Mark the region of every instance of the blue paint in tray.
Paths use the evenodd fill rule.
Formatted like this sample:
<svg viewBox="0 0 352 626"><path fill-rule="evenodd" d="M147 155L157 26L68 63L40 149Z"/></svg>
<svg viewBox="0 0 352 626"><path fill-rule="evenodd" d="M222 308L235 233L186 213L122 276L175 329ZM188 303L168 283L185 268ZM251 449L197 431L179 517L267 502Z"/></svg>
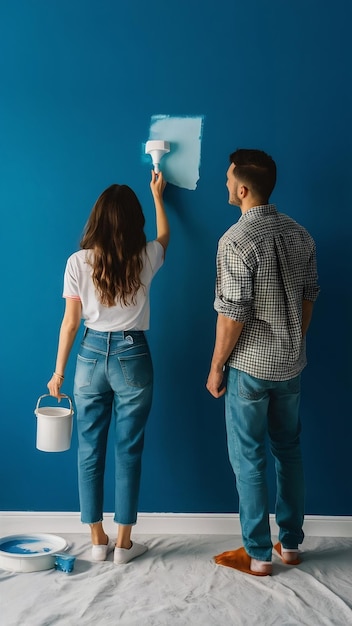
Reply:
<svg viewBox="0 0 352 626"><path fill-rule="evenodd" d="M12 554L40 554L47 553L52 551L52 547L48 547L43 541L44 540L27 537L20 540L10 540L0 544L0 550L7 553Z"/></svg>

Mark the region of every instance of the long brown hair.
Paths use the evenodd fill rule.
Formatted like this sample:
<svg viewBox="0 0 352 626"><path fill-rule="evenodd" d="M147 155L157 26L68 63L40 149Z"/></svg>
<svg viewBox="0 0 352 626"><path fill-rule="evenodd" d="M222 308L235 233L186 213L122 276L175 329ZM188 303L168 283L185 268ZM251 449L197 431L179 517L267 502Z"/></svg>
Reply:
<svg viewBox="0 0 352 626"><path fill-rule="evenodd" d="M103 305L110 307L119 302L126 306L135 302L135 297L141 285L140 273L143 267L143 263L141 255L146 246L146 237L144 231L145 220L140 202L132 189L126 185L113 184L102 193L97 200L88 219L80 245L82 249L93 250L94 254L87 258L93 269L92 278L100 300Z"/></svg>

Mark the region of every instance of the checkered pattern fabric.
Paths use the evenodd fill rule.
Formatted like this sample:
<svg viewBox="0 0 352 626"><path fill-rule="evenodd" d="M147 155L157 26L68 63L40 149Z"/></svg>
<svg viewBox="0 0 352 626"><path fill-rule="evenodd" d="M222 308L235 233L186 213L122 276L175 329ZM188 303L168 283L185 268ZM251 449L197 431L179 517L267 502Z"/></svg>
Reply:
<svg viewBox="0 0 352 626"><path fill-rule="evenodd" d="M278 381L287 380L299 374L306 365L305 341L301 334L303 300L315 301L318 295L315 242L307 231L288 216L277 212L274 204L252 207L221 238L218 245L217 262L216 296L214 306L217 312L236 321L244 322L243 331L228 361L229 365L262 379Z"/></svg>

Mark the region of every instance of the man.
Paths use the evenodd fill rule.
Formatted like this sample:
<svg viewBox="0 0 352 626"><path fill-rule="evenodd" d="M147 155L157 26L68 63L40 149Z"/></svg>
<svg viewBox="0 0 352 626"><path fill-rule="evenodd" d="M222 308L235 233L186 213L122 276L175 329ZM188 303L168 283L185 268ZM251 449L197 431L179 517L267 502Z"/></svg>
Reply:
<svg viewBox="0 0 352 626"><path fill-rule="evenodd" d="M216 398L225 395L225 413L229 458L234 471L239 499L239 511L244 547L216 556L216 562L258 576L270 575L272 571L272 554L266 476L266 452L265 441L268 434L277 476L276 520L279 527L279 540L274 549L285 563L296 566L300 561L298 546L303 542L304 496L304 480L299 435L300 374L306 364L305 337L312 316L313 304L318 295L315 243L307 231L289 217L278 212L269 199L276 182L276 164L270 156L259 150L238 149L230 157L230 165L227 172L227 184L230 204L239 206L242 216L220 239L218 249L215 309L218 313L215 345L206 388Z"/></svg>

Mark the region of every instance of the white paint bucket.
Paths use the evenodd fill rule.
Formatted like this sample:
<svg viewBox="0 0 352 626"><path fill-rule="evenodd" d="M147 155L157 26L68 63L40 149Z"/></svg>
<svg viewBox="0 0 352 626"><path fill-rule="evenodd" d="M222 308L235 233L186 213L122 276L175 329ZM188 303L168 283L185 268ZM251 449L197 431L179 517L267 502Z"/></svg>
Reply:
<svg viewBox="0 0 352 626"><path fill-rule="evenodd" d="M72 402L69 396L63 395L69 401L69 408L55 407L39 407L40 401L51 394L45 394L40 396L37 402L36 408L34 412L37 418L36 449L48 452L60 452L69 450L71 443L73 417L73 411Z"/></svg>

